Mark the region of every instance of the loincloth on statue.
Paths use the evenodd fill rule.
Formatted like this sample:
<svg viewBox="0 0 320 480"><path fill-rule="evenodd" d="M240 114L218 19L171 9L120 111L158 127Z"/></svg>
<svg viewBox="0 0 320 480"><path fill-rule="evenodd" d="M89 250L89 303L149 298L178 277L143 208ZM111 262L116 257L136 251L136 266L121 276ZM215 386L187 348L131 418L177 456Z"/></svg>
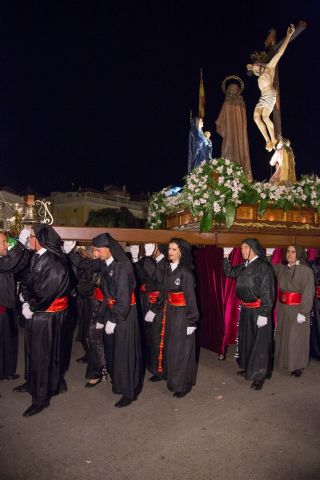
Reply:
<svg viewBox="0 0 320 480"><path fill-rule="evenodd" d="M276 103L276 91L274 90L272 90L261 96L256 106L256 108L258 107L267 108L271 111L272 111Z"/></svg>

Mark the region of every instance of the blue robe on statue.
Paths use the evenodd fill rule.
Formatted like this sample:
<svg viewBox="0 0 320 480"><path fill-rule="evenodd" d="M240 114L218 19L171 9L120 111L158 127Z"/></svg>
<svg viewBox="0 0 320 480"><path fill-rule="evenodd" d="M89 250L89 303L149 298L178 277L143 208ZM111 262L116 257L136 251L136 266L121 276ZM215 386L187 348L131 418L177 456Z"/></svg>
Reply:
<svg viewBox="0 0 320 480"><path fill-rule="evenodd" d="M198 120L199 119L195 118L191 120L191 125L189 135L189 140L188 163L188 173L203 162L209 160L208 151L208 140L205 136L201 128L197 128Z"/></svg>

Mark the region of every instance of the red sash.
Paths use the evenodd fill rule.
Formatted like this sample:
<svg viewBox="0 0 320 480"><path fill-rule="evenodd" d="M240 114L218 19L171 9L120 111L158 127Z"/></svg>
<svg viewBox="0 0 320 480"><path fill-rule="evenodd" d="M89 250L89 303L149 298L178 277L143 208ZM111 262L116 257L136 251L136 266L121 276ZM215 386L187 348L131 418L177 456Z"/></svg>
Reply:
<svg viewBox="0 0 320 480"><path fill-rule="evenodd" d="M240 299L240 304L246 308L259 308L261 305L261 300L259 299L255 300L257 301L251 302L244 302L241 300Z"/></svg>
<svg viewBox="0 0 320 480"><path fill-rule="evenodd" d="M55 299L47 309L46 312L57 312L62 311L68 308L68 296L63 296L65 297L60 297Z"/></svg>
<svg viewBox="0 0 320 480"><path fill-rule="evenodd" d="M117 303L116 299L111 298L107 297L105 297L105 299L107 303L109 308L113 308L116 303ZM130 305L136 305L136 300L135 293L133 290L130 301Z"/></svg>
<svg viewBox="0 0 320 480"><path fill-rule="evenodd" d="M6 313L6 309L7 310L5 306L1 305L0 306L0 315L2 313Z"/></svg>
<svg viewBox="0 0 320 480"><path fill-rule="evenodd" d="M94 298L95 299L101 302L103 301L104 297L102 291L98 288L96 287L94 290L93 296Z"/></svg>
<svg viewBox="0 0 320 480"><path fill-rule="evenodd" d="M169 290L168 295L168 303L173 306L186 306L186 302L185 300L184 293L182 292L170 292Z"/></svg>
<svg viewBox="0 0 320 480"><path fill-rule="evenodd" d="M319 298L320 298L320 286L317 286L316 289L316 297Z"/></svg>
<svg viewBox="0 0 320 480"><path fill-rule="evenodd" d="M300 293L294 292L287 292L279 290L279 299L280 303L288 305L299 305L301 302L302 295Z"/></svg>
<svg viewBox="0 0 320 480"><path fill-rule="evenodd" d="M140 291L144 293L146 293L146 285L144 284L143 283L140 287Z"/></svg>
<svg viewBox="0 0 320 480"><path fill-rule="evenodd" d="M154 291L152 292L147 292L147 295L149 303L153 304L156 303L157 299L158 299L159 295L160 292L158 291Z"/></svg>

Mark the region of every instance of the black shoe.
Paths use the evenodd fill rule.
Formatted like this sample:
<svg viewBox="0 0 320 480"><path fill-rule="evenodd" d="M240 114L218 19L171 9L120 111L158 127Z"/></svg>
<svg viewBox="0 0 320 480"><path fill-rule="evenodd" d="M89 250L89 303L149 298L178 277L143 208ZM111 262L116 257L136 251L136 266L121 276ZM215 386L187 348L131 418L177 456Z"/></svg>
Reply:
<svg viewBox="0 0 320 480"><path fill-rule="evenodd" d="M148 381L153 382L157 382L162 381L162 378L156 375L154 375L148 379Z"/></svg>
<svg viewBox="0 0 320 480"><path fill-rule="evenodd" d="M137 398L131 399L130 399L124 396L122 396L122 397L114 406L118 408L122 408L127 406L131 404Z"/></svg>
<svg viewBox="0 0 320 480"><path fill-rule="evenodd" d="M272 372L268 372L266 376L266 379L271 379L272 377Z"/></svg>
<svg viewBox="0 0 320 480"><path fill-rule="evenodd" d="M77 359L76 360L77 363L87 363L87 356L85 355Z"/></svg>
<svg viewBox="0 0 320 480"><path fill-rule="evenodd" d="M94 383L90 383L90 381L89 381L85 384L85 388L92 388L96 386L103 381L102 380L103 377L101 377Z"/></svg>
<svg viewBox="0 0 320 480"><path fill-rule="evenodd" d="M32 404L23 414L23 416L28 417L35 415L41 412L41 411L49 406L49 403L42 405L36 405Z"/></svg>
<svg viewBox="0 0 320 480"><path fill-rule="evenodd" d="M241 370L237 372L237 375L244 377L245 377L246 371L245 370Z"/></svg>
<svg viewBox="0 0 320 480"><path fill-rule="evenodd" d="M252 383L251 388L257 390L261 390L263 386L263 383L265 382L257 381L256 380Z"/></svg>
<svg viewBox="0 0 320 480"><path fill-rule="evenodd" d="M9 375L5 377L1 377L0 380L15 380L19 378L19 375L17 374L12 374L14 375Z"/></svg>
<svg viewBox="0 0 320 480"><path fill-rule="evenodd" d="M23 393L28 392L28 386L27 382L14 388L13 389L14 392L19 392Z"/></svg>
<svg viewBox="0 0 320 480"><path fill-rule="evenodd" d="M302 369L297 369L291 372L291 376L298 377L300 377L302 374Z"/></svg>

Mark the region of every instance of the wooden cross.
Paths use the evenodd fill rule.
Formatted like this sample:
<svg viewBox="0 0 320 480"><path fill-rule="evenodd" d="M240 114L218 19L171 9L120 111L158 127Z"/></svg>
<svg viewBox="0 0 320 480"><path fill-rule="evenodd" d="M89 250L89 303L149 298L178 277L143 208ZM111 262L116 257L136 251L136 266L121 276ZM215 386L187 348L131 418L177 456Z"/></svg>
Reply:
<svg viewBox="0 0 320 480"><path fill-rule="evenodd" d="M275 137L282 136L281 114L280 101L280 92L279 79L278 66L276 66L275 74L274 79L274 87L277 93L276 102L273 112L273 120L275 132ZM271 59L277 52L284 40L284 37L280 42L276 43L276 29L271 29L264 43L266 49L268 54L268 61L272 60ZM306 27L306 22L302 21L299 21L296 27L295 31L290 40L290 42L300 34Z"/></svg>

